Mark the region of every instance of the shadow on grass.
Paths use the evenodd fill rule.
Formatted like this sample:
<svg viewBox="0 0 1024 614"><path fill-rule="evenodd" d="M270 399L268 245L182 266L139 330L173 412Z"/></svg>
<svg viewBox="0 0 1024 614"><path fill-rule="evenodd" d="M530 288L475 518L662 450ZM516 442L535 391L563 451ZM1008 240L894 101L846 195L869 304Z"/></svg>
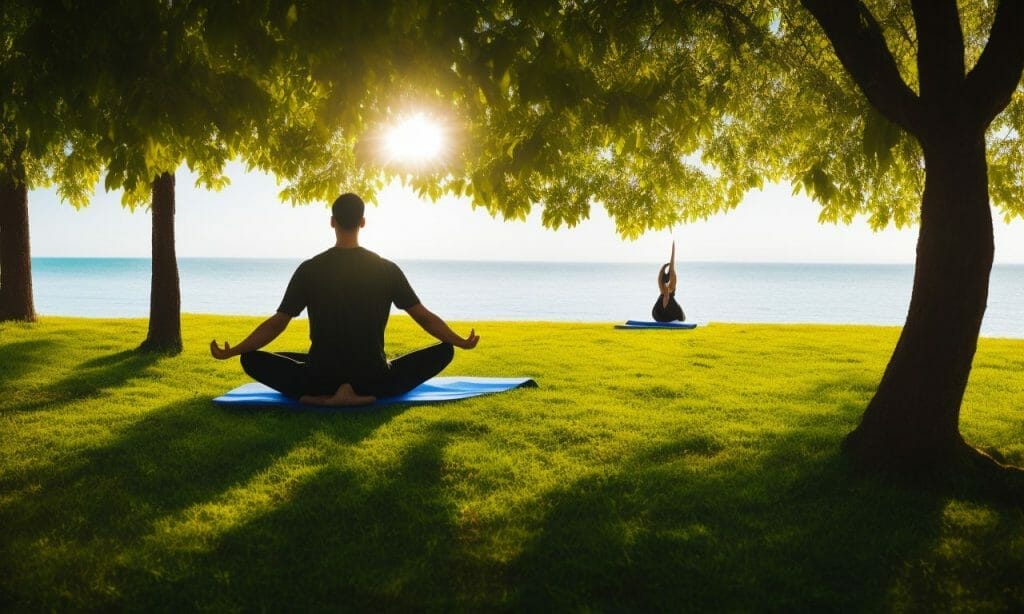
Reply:
<svg viewBox="0 0 1024 614"><path fill-rule="evenodd" d="M290 610L376 609L397 610L496 609L522 611L613 611L888 610L903 604L926 610L948 610L957 586L945 592L932 572L950 500L934 493L854 477L837 453L838 444L816 428L829 417L817 416L779 435L764 434L746 450L726 447L709 435L684 436L640 451L589 477L537 495L530 514L508 509L484 526L469 521L459 508L459 491L473 471L451 467L446 452L453 439L489 435L471 423L444 420L426 426L420 435L387 448L399 461L381 473L336 462L321 465L268 507L226 528L196 550L145 541L154 521L244 484L315 433L353 445L365 439L403 408L333 420L277 412L259 417L226 415L200 402L172 404L137 424L111 445L84 455L74 465L50 472L37 497L21 499L22 509L3 513L6 529L33 543L118 543L131 552L104 580L114 587L105 594L72 569L54 575L82 583L50 587L40 603L21 594L23 605L93 608L129 603L137 609ZM1022 539L1020 512L989 510L991 527L967 545L985 556L1005 537ZM1004 574L983 580L954 568L960 590L979 592L993 609L1015 610L1015 595L995 590ZM496 533L518 535L520 547L502 559L488 547ZM1001 545L1004 562L1013 543ZM57 523L46 517L61 509Z"/></svg>
<svg viewBox="0 0 1024 614"><path fill-rule="evenodd" d="M732 451L706 435L685 436L649 449L622 463L623 471L576 482L544 497L545 521L508 571L509 585L522 587L509 602L516 611L767 611L828 611L953 610L1020 611L1024 606L1024 589L1017 580L1024 567L1024 516L1016 506L999 504L987 491L859 475L839 454L834 428L821 428L835 421L835 415L807 416L781 435L763 435L754 454L738 462L728 458Z"/></svg>
<svg viewBox="0 0 1024 614"><path fill-rule="evenodd" d="M7 587L24 609L43 609L82 606L105 608L115 598L91 577L106 574L111 566L124 563L112 560L138 546L152 531L156 520L177 514L195 504L211 501L234 486L241 485L267 469L304 439L327 427L334 439L356 443L392 418L403 408L330 421L323 416L298 416L280 412L263 412L260 416L231 414L221 411L204 398L170 404L146 414L106 444L66 456L60 465L0 474L0 526L5 526L0 542L0 551L5 559L18 555L35 559L28 567L31 576L24 585ZM167 610L159 603L152 603L156 609ZM99 553L102 560L89 561Z"/></svg>
<svg viewBox="0 0 1024 614"><path fill-rule="evenodd" d="M151 376L150 367L167 357L133 350L125 350L116 353L88 360L75 366L68 375L34 392L32 400L13 405L12 411L35 411L71 401L97 395L104 391L121 386L130 380Z"/></svg>
<svg viewBox="0 0 1024 614"><path fill-rule="evenodd" d="M53 352L57 347L57 343L49 339L37 339L26 341L21 341L0 345L0 387L6 388L14 383L26 374L51 361Z"/></svg>
<svg viewBox="0 0 1024 614"><path fill-rule="evenodd" d="M448 436L443 425L429 430L405 449L398 466L378 483L367 484L364 477L338 466L327 466L296 489L290 498L273 509L220 535L214 549L190 559L187 568L178 567L182 574L159 586L145 583L147 573L136 569L138 593L129 596L134 604L150 603L173 611L200 602L215 610L316 610L372 611L377 609L411 611L459 599L459 570L466 565L454 556L460 545L452 519L456 512L443 487L443 453Z"/></svg>
<svg viewBox="0 0 1024 614"><path fill-rule="evenodd" d="M945 610L956 593L928 583L949 500L935 493L854 478L841 458L823 453L807 459L805 434L797 433L772 440L753 460L712 465L716 456L728 452L706 437L684 438L625 460L617 473L583 480L543 495L535 505L546 512L519 555L509 565L495 562L470 538L472 530L459 515L442 471L447 434L436 430L406 451L400 470L378 487L361 493L355 475L326 471L278 510L232 532L175 591L185 594L206 575L221 572L244 585L225 606L278 608L290 603L313 609L343 604L391 609L507 608L518 611L799 610L879 610L901 602ZM990 574L974 576L961 570L959 591L976 591L995 609L1019 607ZM1007 531L1021 533L1020 521L1006 518Z"/></svg>
<svg viewBox="0 0 1024 614"><path fill-rule="evenodd" d="M707 437L683 438L624 459L617 472L578 481L542 495L535 505L543 511L539 525L521 527L528 535L520 554L507 564L493 560L460 516L446 477L445 448L460 427L441 422L403 450L399 466L377 481L338 466L326 466L273 508L227 530L206 552L185 554L164 550L149 559L150 569L126 569L121 594L135 605L174 609L202 602L215 609L430 609L491 608L533 611L770 610L887 610L902 593L894 588L907 566L927 556L938 539L947 502L943 497L853 478L841 459L832 455L800 456L807 439L800 433L770 439L756 455L739 462L716 458L729 452ZM251 469L221 469L212 454L198 459L204 482L187 500L200 500L243 478L300 437L302 428L267 447L251 440L228 451L253 455L239 463ZM943 596L930 593L925 579L902 585L914 604L944 608ZM180 491L189 474L183 465L154 490ZM186 504L180 492L152 502L165 509ZM142 439L135 442L158 446L146 456L155 459L172 452L174 447ZM108 503L102 514L89 514L94 522L119 508ZM506 518L504 528L515 532L520 518ZM358 438L369 433L361 427L349 435Z"/></svg>
<svg viewBox="0 0 1024 614"><path fill-rule="evenodd" d="M765 449L753 463L715 467L716 445L697 437L691 442L677 442L654 450L631 469L613 476L586 480L552 494L544 504L551 507L544 524L511 569L517 585L525 587L512 601L515 610L749 611L754 610L799 611L870 611L887 608L888 592L901 563L932 543L940 528L943 500L927 494L893 490L881 485L854 481L840 457L823 457L811 463L794 464L793 441L780 440L774 449Z"/></svg>

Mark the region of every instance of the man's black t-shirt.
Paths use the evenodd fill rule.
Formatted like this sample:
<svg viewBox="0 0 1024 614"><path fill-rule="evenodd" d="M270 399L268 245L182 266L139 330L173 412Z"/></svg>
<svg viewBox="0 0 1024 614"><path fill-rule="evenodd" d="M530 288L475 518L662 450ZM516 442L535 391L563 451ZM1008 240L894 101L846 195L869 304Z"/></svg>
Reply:
<svg viewBox="0 0 1024 614"><path fill-rule="evenodd" d="M354 378L378 375L387 368L384 346L384 333L392 303L404 310L415 306L420 301L397 265L364 248L340 248L334 247L302 263L292 276L278 311L295 317L308 308L311 344L307 366L313 376L347 381Z"/></svg>

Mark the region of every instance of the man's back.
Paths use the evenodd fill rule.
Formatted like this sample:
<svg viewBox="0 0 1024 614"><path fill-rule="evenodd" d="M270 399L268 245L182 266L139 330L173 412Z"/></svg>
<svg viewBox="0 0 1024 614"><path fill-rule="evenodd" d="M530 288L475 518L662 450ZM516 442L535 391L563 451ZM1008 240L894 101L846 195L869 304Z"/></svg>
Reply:
<svg viewBox="0 0 1024 614"><path fill-rule="evenodd" d="M362 247L346 248L334 247L300 264L293 276L278 311L295 317L304 309L308 309L311 344L307 366L314 375L346 378L378 374L387 368L384 350L384 333L392 303L404 310L420 302L397 265Z"/></svg>

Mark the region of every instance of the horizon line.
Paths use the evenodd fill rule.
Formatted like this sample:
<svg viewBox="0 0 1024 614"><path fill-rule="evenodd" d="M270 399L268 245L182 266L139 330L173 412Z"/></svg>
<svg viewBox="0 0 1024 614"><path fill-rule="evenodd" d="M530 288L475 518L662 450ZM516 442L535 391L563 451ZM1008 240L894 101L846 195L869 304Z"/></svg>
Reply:
<svg viewBox="0 0 1024 614"><path fill-rule="evenodd" d="M409 258L387 257L389 260L407 262L446 262L491 263L556 264L650 264L653 260L634 260L620 261L586 260L505 259L477 258ZM914 265L916 261L858 261L836 260L677 260L680 262L696 264L740 264L821 265ZM306 260L311 256L178 256L176 260L270 260L287 261ZM31 259L104 260L151 260L151 256L116 256L102 255L72 256L32 255ZM1024 265L1024 261L1009 261L1007 262L993 262L993 266L1007 265L1016 266Z"/></svg>

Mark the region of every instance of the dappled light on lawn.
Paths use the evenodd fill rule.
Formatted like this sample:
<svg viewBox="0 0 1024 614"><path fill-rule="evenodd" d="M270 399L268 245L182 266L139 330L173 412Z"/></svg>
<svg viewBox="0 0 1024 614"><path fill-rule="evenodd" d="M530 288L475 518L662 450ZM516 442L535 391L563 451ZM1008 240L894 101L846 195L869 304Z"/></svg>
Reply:
<svg viewBox="0 0 1024 614"><path fill-rule="evenodd" d="M196 502L188 507L157 519L153 523L153 532L146 539L145 548L175 552L208 552L214 550L225 535L238 530L290 503L294 493L301 485L311 481L322 468L323 462L321 447L331 444L324 437L314 434L274 460L263 470L255 473L246 481L241 481L212 498Z"/></svg>
<svg viewBox="0 0 1024 614"><path fill-rule="evenodd" d="M195 610L198 604L217 610L334 610L342 598L350 609L515 610L758 611L768 604L800 611L956 610L1021 611L1024 520L1019 510L980 499L866 477L854 479L837 446L873 390L899 328L870 326L710 324L685 333L618 332L608 324L479 322L490 350L458 354L449 375L527 374L538 378L539 388L442 404L396 406L355 414L214 407L210 399L248 379L235 362L212 362L202 342L221 332L235 339L256 326L258 317L184 315L184 352L172 358L132 351L147 322L142 319L45 318L33 325L0 323L0 514L0 548L5 566L0 593L19 610ZM1007 384L1007 373L1018 372L1024 341L982 338L965 403L965 430L974 440L1003 451L1012 463L1024 461L1020 437L1024 389ZM407 316L395 316L388 328L388 355L400 355L422 344L423 331ZM292 327L268 349L284 350L308 344L307 330Z"/></svg>

